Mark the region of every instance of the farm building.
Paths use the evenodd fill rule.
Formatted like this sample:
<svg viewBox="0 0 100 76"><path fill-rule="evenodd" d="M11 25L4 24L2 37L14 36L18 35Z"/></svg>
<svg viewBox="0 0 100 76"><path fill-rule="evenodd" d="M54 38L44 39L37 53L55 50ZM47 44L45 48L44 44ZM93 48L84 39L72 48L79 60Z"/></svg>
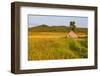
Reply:
<svg viewBox="0 0 100 76"><path fill-rule="evenodd" d="M75 32L71 31L67 34L68 39L69 38L78 38L77 34Z"/></svg>

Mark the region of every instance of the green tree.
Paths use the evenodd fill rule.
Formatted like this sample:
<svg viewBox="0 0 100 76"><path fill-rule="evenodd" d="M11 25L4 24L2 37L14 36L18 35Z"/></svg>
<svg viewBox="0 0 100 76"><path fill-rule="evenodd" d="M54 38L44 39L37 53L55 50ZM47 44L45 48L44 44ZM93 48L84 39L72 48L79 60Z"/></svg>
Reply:
<svg viewBox="0 0 100 76"><path fill-rule="evenodd" d="M76 28L75 21L70 21L70 29L75 32Z"/></svg>

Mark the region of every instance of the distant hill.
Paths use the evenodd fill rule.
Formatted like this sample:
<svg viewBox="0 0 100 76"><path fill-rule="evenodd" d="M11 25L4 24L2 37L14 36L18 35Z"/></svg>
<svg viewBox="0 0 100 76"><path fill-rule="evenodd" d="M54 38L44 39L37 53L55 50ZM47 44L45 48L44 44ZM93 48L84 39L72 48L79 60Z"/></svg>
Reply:
<svg viewBox="0 0 100 76"><path fill-rule="evenodd" d="M36 27L30 27L27 29L31 32L69 32L70 31L70 27L62 25L60 26L49 26L45 24L41 24L43 25L34 26ZM80 32L87 33L88 29L86 28L81 28L77 27L76 30L76 32Z"/></svg>

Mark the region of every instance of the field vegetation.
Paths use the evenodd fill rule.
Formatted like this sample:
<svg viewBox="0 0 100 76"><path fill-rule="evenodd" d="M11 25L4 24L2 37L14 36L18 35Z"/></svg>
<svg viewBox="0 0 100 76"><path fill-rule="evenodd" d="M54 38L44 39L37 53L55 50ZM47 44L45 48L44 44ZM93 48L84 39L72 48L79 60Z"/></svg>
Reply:
<svg viewBox="0 0 100 76"><path fill-rule="evenodd" d="M67 35L70 30L69 31L69 27L65 26L52 26L44 25L44 24L39 26L33 27L28 28L28 60L47 60L62 59L74 59L87 58L88 56L88 46L87 42L88 44L87 28L75 28L77 29L76 33L77 31L78 38L74 39L75 38L67 38Z"/></svg>

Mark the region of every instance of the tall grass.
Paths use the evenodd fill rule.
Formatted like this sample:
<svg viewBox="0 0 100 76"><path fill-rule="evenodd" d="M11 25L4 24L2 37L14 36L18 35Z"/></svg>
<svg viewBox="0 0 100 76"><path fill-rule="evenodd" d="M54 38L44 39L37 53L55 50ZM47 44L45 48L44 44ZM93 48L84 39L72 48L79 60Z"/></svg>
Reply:
<svg viewBox="0 0 100 76"><path fill-rule="evenodd" d="M88 57L88 53L87 46L88 48L87 44L87 40L86 38L84 39L78 39L80 40L65 38L53 38L55 39L51 38L29 38L28 41L28 60L44 60L59 59L71 59L82 58L86 58Z"/></svg>

